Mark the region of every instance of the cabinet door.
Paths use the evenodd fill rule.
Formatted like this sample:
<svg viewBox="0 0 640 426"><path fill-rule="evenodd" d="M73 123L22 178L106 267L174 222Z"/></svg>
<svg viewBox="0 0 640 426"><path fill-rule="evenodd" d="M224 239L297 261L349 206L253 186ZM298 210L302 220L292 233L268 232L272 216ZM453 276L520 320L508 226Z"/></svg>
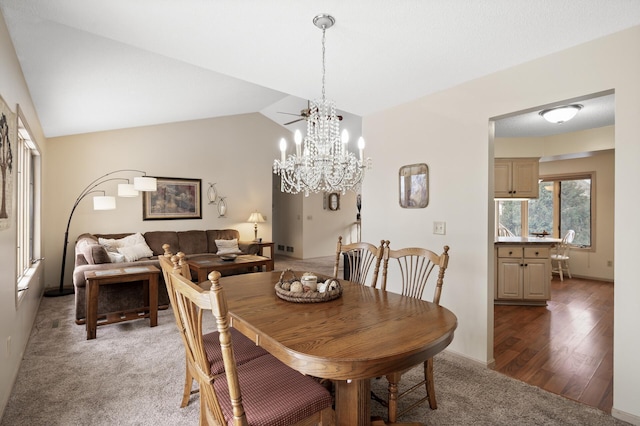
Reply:
<svg viewBox="0 0 640 426"><path fill-rule="evenodd" d="M521 264L522 263L521 259L515 259L501 258L498 262L498 274L497 297L499 299L523 299L522 267Z"/></svg>
<svg viewBox="0 0 640 426"><path fill-rule="evenodd" d="M537 300L548 300L550 297L550 278L548 266L548 261L545 259L526 259L525 257L524 262L525 266L523 268L523 295L524 299Z"/></svg>
<svg viewBox="0 0 640 426"><path fill-rule="evenodd" d="M511 197L512 185L512 162L509 160L494 159L494 188L495 198L507 198Z"/></svg>
<svg viewBox="0 0 640 426"><path fill-rule="evenodd" d="M512 168L512 196L518 198L538 198L539 194L539 187L538 183L539 173L539 165L538 161L530 160L514 160Z"/></svg>

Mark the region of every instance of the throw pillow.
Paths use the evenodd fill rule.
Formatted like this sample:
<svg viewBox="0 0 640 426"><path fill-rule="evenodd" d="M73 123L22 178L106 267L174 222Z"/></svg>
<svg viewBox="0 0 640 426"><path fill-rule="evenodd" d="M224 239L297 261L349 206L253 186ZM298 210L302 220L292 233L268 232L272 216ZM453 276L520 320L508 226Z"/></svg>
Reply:
<svg viewBox="0 0 640 426"><path fill-rule="evenodd" d="M218 255L225 254L240 254L242 253L238 246L238 239L232 239L230 240L215 240L215 243L218 249L217 253Z"/></svg>
<svg viewBox="0 0 640 426"><path fill-rule="evenodd" d="M98 240L99 244L105 248L108 252L117 252L118 245L118 241L114 239L110 239L100 238Z"/></svg>
<svg viewBox="0 0 640 426"><path fill-rule="evenodd" d="M111 263L122 263L126 261L125 257L123 254L115 252L107 252L109 257L111 261Z"/></svg>
<svg viewBox="0 0 640 426"><path fill-rule="evenodd" d="M132 262L142 258L154 256L152 250L144 243L140 243L138 244L132 245L118 248L118 253L123 254L127 262Z"/></svg>
<svg viewBox="0 0 640 426"><path fill-rule="evenodd" d="M104 247L94 242L89 242L85 240L78 243L78 251L83 254L88 264L96 264L111 263L110 259Z"/></svg>
<svg viewBox="0 0 640 426"><path fill-rule="evenodd" d="M146 243L144 238L141 233L137 233L126 236L120 239L109 239L99 238L98 240L99 244L103 246L108 252L113 252L117 253L120 248L140 245L144 245L147 249L151 250ZM143 257L148 257L154 255L152 254L148 256L140 256Z"/></svg>

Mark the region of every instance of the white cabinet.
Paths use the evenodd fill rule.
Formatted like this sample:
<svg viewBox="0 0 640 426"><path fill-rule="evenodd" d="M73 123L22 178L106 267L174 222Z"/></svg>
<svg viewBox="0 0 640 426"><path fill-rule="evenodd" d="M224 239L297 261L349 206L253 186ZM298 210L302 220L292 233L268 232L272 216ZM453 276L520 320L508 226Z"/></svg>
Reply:
<svg viewBox="0 0 640 426"><path fill-rule="evenodd" d="M494 188L495 198L538 198L539 194L539 187L538 182L539 176L539 158L496 158L494 161Z"/></svg>
<svg viewBox="0 0 640 426"><path fill-rule="evenodd" d="M497 262L495 295L496 303L513 304L545 304L550 297L551 266L549 256L550 246L498 245L496 251Z"/></svg>

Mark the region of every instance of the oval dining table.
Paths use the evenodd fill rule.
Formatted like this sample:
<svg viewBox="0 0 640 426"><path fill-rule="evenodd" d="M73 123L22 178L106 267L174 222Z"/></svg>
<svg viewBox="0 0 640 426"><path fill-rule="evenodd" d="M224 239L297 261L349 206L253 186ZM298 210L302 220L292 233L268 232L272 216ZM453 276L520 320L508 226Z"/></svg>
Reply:
<svg viewBox="0 0 640 426"><path fill-rule="evenodd" d="M281 271L271 271L222 277L220 281L226 297L232 326L292 368L308 375L333 380L335 387L336 424L350 426L371 424L370 401L370 379L418 365L446 348L452 340L457 326L457 318L451 311L433 303L341 280L343 292L339 298L321 303L299 303L282 300L276 295L274 286L280 279ZM302 272L294 272L299 278ZM200 284L206 288L206 282Z"/></svg>

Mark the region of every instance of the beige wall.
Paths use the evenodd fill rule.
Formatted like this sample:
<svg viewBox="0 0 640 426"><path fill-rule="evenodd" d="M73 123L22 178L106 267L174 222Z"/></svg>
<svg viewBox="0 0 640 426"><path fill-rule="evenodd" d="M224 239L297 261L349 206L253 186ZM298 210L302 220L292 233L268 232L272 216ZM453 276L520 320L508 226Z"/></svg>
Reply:
<svg viewBox="0 0 640 426"><path fill-rule="evenodd" d="M378 165L368 176L363 189L363 199L367 200L367 214L363 216L363 240L376 241L382 232L396 247L416 245L431 247L439 251L445 243L451 247L451 257L442 302L458 316L459 324L451 350L482 362L491 362L493 355L493 263L494 207L492 191L494 146L490 123L491 118L564 100L615 89L616 105L615 148L615 193L620 194L636 194L640 171L637 165L640 158L640 79L640 26L631 29L472 81L464 84L364 118L363 129L372 159L384 159L384 167ZM640 205L639 197L618 195L615 199L615 253L614 408L615 415L640 424L640 407L637 403L636 389L640 379L640 369L635 358L640 348L637 330L640 323L640 288L637 284L635 241L640 238L637 216ZM397 171L400 166L424 161L430 168L430 202L428 208L415 210L401 209L397 203ZM444 236L432 234L433 221L446 221L447 232Z"/></svg>
<svg viewBox="0 0 640 426"><path fill-rule="evenodd" d="M259 224L259 236L269 241L272 235L270 163L277 141L284 130L259 114L243 115L54 138L49 140L50 149L45 161L50 171L47 175L44 204L47 214L44 223L47 256L52 259L61 259L64 231L72 205L84 187L96 178L111 171L122 169L144 170L152 176L202 179L202 219L142 221L142 198L117 198L117 210L94 212L90 195L79 204L74 214L70 229L65 284L71 286L71 273L73 266L73 244L77 236L84 232L102 233L117 232L144 232L154 230L178 230L238 228L242 240L254 239L253 225L245 221L255 209L267 216L267 222ZM209 182L215 183L219 196L225 196L228 208L226 217L219 218L216 206L208 203L206 196ZM58 286L59 262L48 262L46 270L47 286ZM109 195L116 195L118 182L109 182L96 188L106 190ZM133 176L129 172L112 176Z"/></svg>
<svg viewBox="0 0 640 426"><path fill-rule="evenodd" d="M19 305L16 305L16 242L15 199L16 189L14 180L12 210L10 214L10 227L0 231L0 303L0 417L10 395L11 389L15 380L25 347L27 343L43 290L42 264L38 265L37 269ZM0 14L0 95L14 113L19 104L33 137L41 152L46 153L46 142L28 90L3 18ZM12 145L15 161L15 146Z"/></svg>

